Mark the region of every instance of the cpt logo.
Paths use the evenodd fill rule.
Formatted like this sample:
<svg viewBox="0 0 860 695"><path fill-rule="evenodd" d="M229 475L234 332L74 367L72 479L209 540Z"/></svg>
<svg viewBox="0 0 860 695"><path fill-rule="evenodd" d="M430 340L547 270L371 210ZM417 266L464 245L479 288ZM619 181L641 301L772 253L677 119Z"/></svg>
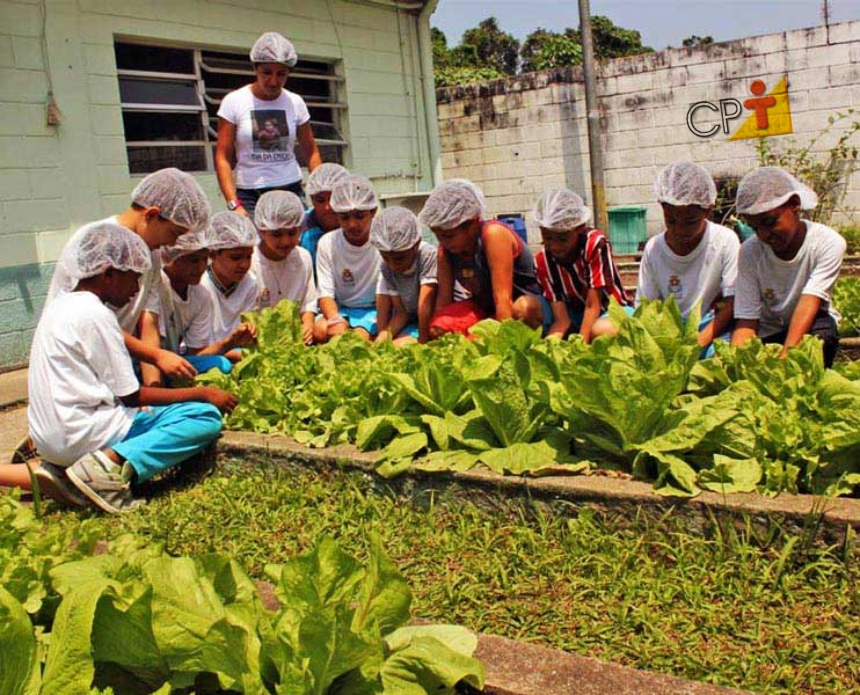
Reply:
<svg viewBox="0 0 860 695"><path fill-rule="evenodd" d="M719 106L707 101L696 102L688 109L686 121L689 129L695 135L705 138L713 136L721 129L726 136L730 132L729 121L739 118L746 110L752 112L746 120L727 141L793 133L787 87L787 77L783 76L776 86L765 96L766 86L762 80L754 80L749 87L750 97L741 104L737 99L729 98L719 100ZM718 114L719 123L707 124L708 116L697 116L697 112L703 109Z"/></svg>

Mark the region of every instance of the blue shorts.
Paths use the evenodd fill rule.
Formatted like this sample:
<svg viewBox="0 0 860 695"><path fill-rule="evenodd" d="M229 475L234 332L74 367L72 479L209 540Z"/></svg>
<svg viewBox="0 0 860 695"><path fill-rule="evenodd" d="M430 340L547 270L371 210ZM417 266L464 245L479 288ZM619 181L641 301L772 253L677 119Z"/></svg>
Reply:
<svg viewBox="0 0 860 695"><path fill-rule="evenodd" d="M584 307L571 307L571 303L566 303L566 306L571 324L565 336L565 338L580 331L584 315ZM551 305L545 297L540 297L543 311L544 325L544 336L548 331L549 326L553 323L553 317ZM628 316L633 316L635 309L633 306L622 307ZM608 310L601 313L598 318L608 318L609 314ZM547 316L549 316L549 323L547 323Z"/></svg>
<svg viewBox="0 0 860 695"><path fill-rule="evenodd" d="M232 362L224 356L218 355L189 355L187 354L182 356L200 373L204 373L212 369L217 369L225 374L229 374L232 369Z"/></svg>
<svg viewBox="0 0 860 695"><path fill-rule="evenodd" d="M365 330L372 336L376 336L378 332L377 323L377 312L375 308L367 308L339 307L339 313L348 320L349 325L351 329L360 328Z"/></svg>

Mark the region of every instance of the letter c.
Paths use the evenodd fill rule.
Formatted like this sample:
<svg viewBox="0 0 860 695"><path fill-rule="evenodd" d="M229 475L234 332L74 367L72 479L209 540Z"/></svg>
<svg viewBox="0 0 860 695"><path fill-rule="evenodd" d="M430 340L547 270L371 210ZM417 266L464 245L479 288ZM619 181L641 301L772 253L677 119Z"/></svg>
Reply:
<svg viewBox="0 0 860 695"><path fill-rule="evenodd" d="M713 136L721 127L715 123L709 131L701 131L693 124L693 118L695 111L702 107L706 107L715 112L719 112L719 108L713 104L707 101L701 101L693 104L688 111L686 120L689 130L696 135L703 138Z"/></svg>

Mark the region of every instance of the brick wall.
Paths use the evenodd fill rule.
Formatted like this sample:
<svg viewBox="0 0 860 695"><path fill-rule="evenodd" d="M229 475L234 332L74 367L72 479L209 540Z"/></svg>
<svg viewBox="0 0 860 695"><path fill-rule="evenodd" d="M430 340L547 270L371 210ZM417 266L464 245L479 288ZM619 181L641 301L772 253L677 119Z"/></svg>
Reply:
<svg viewBox="0 0 860 695"><path fill-rule="evenodd" d="M755 140L730 141L722 132L704 139L689 131L685 119L692 103L732 98L741 102L750 97L749 86L754 79L762 79L770 89L787 74L794 135L772 137L774 146L791 137L804 144L826 127L830 116L853 107L860 113L860 20L831 26L774 34L690 49L672 49L657 53L609 61L599 67L600 126L606 165L607 202L610 207L628 205L646 206L649 234L660 232L661 214L653 199L653 182L661 167L681 158L701 163L717 178L741 176L756 165ZM525 213L531 239L537 239L530 212L537 197L548 187L568 186L591 200L585 102L581 68L540 72L471 86L440 89L437 94L444 177L467 177L484 188L492 214ZM849 182L845 205L856 210L842 217L860 224L860 175L855 175ZM831 146L839 134L834 131L815 146L819 151ZM733 134L750 112L729 123Z"/></svg>

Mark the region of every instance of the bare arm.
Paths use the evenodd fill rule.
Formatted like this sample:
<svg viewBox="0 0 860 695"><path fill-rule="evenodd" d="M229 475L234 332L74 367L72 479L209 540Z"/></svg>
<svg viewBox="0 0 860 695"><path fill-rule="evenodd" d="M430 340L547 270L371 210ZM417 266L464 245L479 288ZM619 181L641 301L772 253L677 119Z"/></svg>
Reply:
<svg viewBox="0 0 860 695"><path fill-rule="evenodd" d="M297 136L303 156L307 162L308 170L311 172L319 166L322 162L322 158L315 140L310 122L307 122L297 127Z"/></svg>
<svg viewBox="0 0 860 695"><path fill-rule="evenodd" d="M784 358L787 354L789 349L795 346L801 341L803 337L810 329L821 306L821 300L818 296L802 294L792 315L781 355Z"/></svg>
<svg viewBox="0 0 860 695"><path fill-rule="evenodd" d="M735 328L732 334L731 344L735 346L742 346L751 339L757 336L758 320L754 319L739 319L736 323Z"/></svg>
<svg viewBox="0 0 860 695"><path fill-rule="evenodd" d="M205 355L223 355L235 348L245 347L254 343L256 339L257 333L256 329L251 323L241 323L230 335L223 339L215 342L199 350L194 354Z"/></svg>
<svg viewBox="0 0 860 695"><path fill-rule="evenodd" d="M174 378L193 378L197 373L193 366L180 356L167 350L155 348L136 337L124 331L123 333L125 345L131 356L145 363L155 365L162 373Z"/></svg>
<svg viewBox="0 0 860 695"><path fill-rule="evenodd" d="M725 332L731 322L734 312L734 297L729 297L723 301L714 318L711 322L700 331L698 339L698 343L700 347L704 348L710 345L714 340Z"/></svg>
<svg viewBox="0 0 860 695"><path fill-rule="evenodd" d="M553 322L550 327L547 334L546 338L563 338L572 324L568 311L566 303L562 301L551 302L553 317Z"/></svg>
<svg viewBox="0 0 860 695"><path fill-rule="evenodd" d="M156 406L187 402L207 402L217 407L224 413L230 413L238 403L238 399L231 394L213 387L194 387L174 389L143 386L139 391L119 399L128 407L138 407L150 405Z"/></svg>
<svg viewBox="0 0 860 695"><path fill-rule="evenodd" d="M409 324L410 317L403 304L402 299L398 296L391 296L389 297L393 311L388 326L388 330L392 338L396 338L401 331Z"/></svg>
<svg viewBox="0 0 860 695"><path fill-rule="evenodd" d="M218 183L224 199L228 202L236 198L236 189L233 177L233 168L235 160L235 147L236 129L235 125L220 117L218 125L218 136L215 157L216 172ZM244 208L240 208L236 211L245 213Z"/></svg>
<svg viewBox="0 0 860 695"><path fill-rule="evenodd" d="M157 350L160 349L160 335L158 323L158 315L145 310L141 315L139 321L139 332L141 341ZM161 372L155 365L146 363L141 363L141 374L143 386L163 386L163 380Z"/></svg>
<svg viewBox="0 0 860 695"><path fill-rule="evenodd" d="M382 342L388 340L394 337L389 330L389 324L391 320L392 306L391 296L386 294L376 293L377 324L378 332L376 342Z"/></svg>
<svg viewBox="0 0 860 695"><path fill-rule="evenodd" d="M437 293L437 284L422 284L419 289L418 310L419 338L419 343L425 343L429 341L430 337L429 327L433 312Z"/></svg>
<svg viewBox="0 0 860 695"><path fill-rule="evenodd" d="M454 284L453 269L443 248L440 246L437 251L437 281L438 285L437 290L434 313L438 313L453 302L453 288Z"/></svg>
<svg viewBox="0 0 860 695"><path fill-rule="evenodd" d="M500 321L512 317L513 311L513 273L515 246L508 229L502 225L490 223L483 232L483 242L489 268L495 309L495 318Z"/></svg>
<svg viewBox="0 0 860 695"><path fill-rule="evenodd" d="M586 295L586 300L582 323L580 329L580 333L586 343L591 343L592 334L592 329L594 324L600 316L601 312L601 290L593 288L589 288Z"/></svg>

